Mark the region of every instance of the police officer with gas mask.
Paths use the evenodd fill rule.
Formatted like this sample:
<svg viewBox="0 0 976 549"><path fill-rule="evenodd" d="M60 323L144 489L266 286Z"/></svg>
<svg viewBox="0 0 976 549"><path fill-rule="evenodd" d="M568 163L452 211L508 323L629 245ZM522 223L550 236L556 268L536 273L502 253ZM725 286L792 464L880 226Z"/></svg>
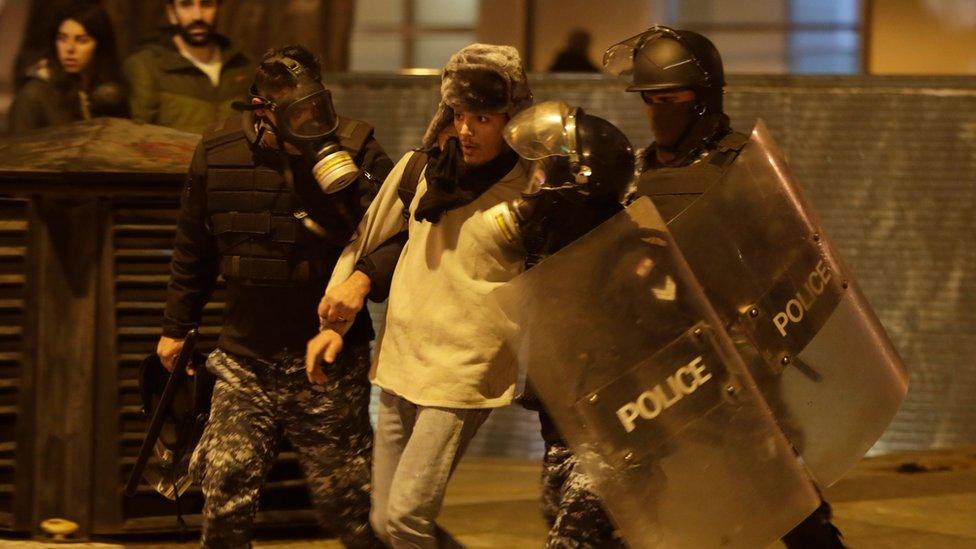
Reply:
<svg viewBox="0 0 976 549"><path fill-rule="evenodd" d="M611 46L604 55L604 65L607 71L622 77L628 83L627 92L640 93L655 140L639 154L638 168L641 173L636 186L636 195L650 197L666 222L671 221L721 178L748 141L748 136L734 131L723 108L724 70L720 54L710 40L698 33L661 26L655 26L642 33ZM782 539L789 548L822 548L843 547L840 534L831 522L831 507L824 501L815 512ZM773 390L765 393L770 406L781 406ZM777 383L773 377L763 380L763 368L753 372L759 382ZM802 433L792 432L791 440L802 440ZM789 416L782 409L778 417Z"/></svg>
<svg viewBox="0 0 976 549"><path fill-rule="evenodd" d="M550 101L529 108L515 116L506 127L504 136L510 147L523 158L536 161L533 176L536 190L515 201L500 204L484 213L498 229L496 239L525 253L527 269L573 242L622 210L622 201L633 180L635 159L631 145L625 135L609 122L561 101ZM542 478L543 489L542 502L543 514L550 526L546 547L625 547L593 489L593 482L582 470L576 457L529 385L519 400L523 406L539 412L542 436L545 443Z"/></svg>
<svg viewBox="0 0 976 549"><path fill-rule="evenodd" d="M276 456L282 435L290 441L304 472L321 523L348 546L371 546L376 542L368 521L372 432L369 421L369 342L374 333L365 307L353 321L347 344L326 384L312 387L305 378L303 358L307 341L319 331L316 307L340 251L354 236L356 226L392 165L367 123L338 116L314 55L298 45L268 51L256 71L250 102L236 105L243 113L205 134L194 155L183 195L173 253L163 328L157 352L168 369L181 349L184 335L198 323L220 275L226 280L224 322L216 349L207 360L206 368L217 377L209 420L189 466L204 494L202 545L207 546L248 546L262 483Z"/></svg>

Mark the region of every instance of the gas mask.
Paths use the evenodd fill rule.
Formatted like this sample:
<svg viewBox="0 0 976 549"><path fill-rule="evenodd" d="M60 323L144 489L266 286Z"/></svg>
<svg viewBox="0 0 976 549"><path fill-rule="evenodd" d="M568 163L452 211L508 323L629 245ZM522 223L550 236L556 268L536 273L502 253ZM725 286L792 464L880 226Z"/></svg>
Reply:
<svg viewBox="0 0 976 549"><path fill-rule="evenodd" d="M269 117L261 117L257 124L258 142L266 132L272 132L279 141L290 144L300 151L312 167L312 172L322 191L327 194L338 192L354 182L360 173L350 154L342 148L335 134L339 121L332 102L331 94L318 79L313 78L301 64L291 58L280 57L269 60L281 62L294 76L298 84L285 98L274 100L259 96L256 88L252 85L251 96L258 99L257 103L246 104L239 102L235 103L235 108L252 111L262 109L274 112L274 120Z"/></svg>

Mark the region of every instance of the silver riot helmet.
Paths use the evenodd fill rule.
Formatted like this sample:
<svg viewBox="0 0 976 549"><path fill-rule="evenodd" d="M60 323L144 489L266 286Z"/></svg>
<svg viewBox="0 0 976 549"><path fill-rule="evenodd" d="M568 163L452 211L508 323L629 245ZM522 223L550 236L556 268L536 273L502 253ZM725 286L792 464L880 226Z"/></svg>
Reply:
<svg viewBox="0 0 976 549"><path fill-rule="evenodd" d="M506 126L503 135L510 147L524 159L536 161L533 178L539 191L514 202L500 204L486 212L507 242L515 242L520 234L519 227L531 214L540 197L556 192L560 199L577 204L593 204L620 203L634 178L635 158L631 144L624 134L611 123L561 101L550 101L535 105L517 114Z"/></svg>
<svg viewBox="0 0 976 549"><path fill-rule="evenodd" d="M284 98L273 99L261 96L254 85L251 89L251 97L260 100L252 104L235 103L236 108L247 111L265 109L274 113L274 120L263 118L260 122L263 131L272 131L279 139L296 147L311 162L313 174L323 192L329 194L341 190L357 179L358 169L349 153L342 148L335 136L339 123L339 119L334 107L330 91L298 61L284 56L270 58L265 63L281 63L294 77L296 84Z"/></svg>

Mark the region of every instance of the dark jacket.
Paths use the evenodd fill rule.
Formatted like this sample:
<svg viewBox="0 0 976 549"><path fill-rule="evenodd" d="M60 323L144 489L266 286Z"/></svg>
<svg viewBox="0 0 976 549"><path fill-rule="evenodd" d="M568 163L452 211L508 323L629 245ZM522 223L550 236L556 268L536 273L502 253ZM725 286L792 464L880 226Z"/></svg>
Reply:
<svg viewBox="0 0 976 549"><path fill-rule="evenodd" d="M208 148L221 147L225 152L236 147L245 147L252 155L253 169L237 171L245 188L258 172L283 174L286 160L293 174L295 192L291 202L321 219L335 218L338 210L356 211L356 217L327 227L330 238L315 241L314 258L322 263L317 276L287 285L257 285L231 277L227 281L223 327L218 343L219 347L233 354L267 360L279 360L285 357L304 354L306 342L318 332L317 306L324 292L328 278L345 242L352 236L358 222L382 181L392 168L392 163L371 133L359 149L350 151L357 165L374 179L360 178L359 182L333 195L323 195L312 177L310 168L301 157L288 155L284 160L280 152L252 146L246 133L241 129L234 133L233 124L240 126L240 116L218 131L206 133L194 156L182 198L171 267L171 275L163 324L163 336L179 338L200 322L204 306L214 290L224 257L242 252L239 246L230 252L214 233L213 205L207 202L215 196L208 188L208 174L214 173L208 163ZM356 320L348 336L351 341L367 341L374 334L365 307ZM275 245L273 234L270 239L255 241L262 246ZM314 191L320 195L315 201L308 199ZM353 121L341 119L343 126Z"/></svg>
<svg viewBox="0 0 976 549"><path fill-rule="evenodd" d="M252 80L253 67L245 55L231 46L228 40L220 38L222 66L219 85L214 87L207 76L179 52L171 36L165 36L160 41L147 44L126 59L123 69L130 86L130 103L134 120L165 126L192 133L201 133L218 121L229 117L234 113L230 105L235 101L245 99Z"/></svg>
<svg viewBox="0 0 976 549"><path fill-rule="evenodd" d="M699 120L679 146L674 159L667 164L661 163L657 156L657 144L653 143L638 155L638 166L641 174L636 184L635 197L646 196L650 198L665 221L669 222L690 205L708 188L722 177L748 139L747 135L733 131L729 125L728 117L723 114L707 115Z"/></svg>
<svg viewBox="0 0 976 549"><path fill-rule="evenodd" d="M128 107L124 89L121 83L113 82L103 83L90 94L85 93L78 89L77 84L60 88L51 81L45 59L31 68L15 97L8 113L8 132L17 133L27 130L65 124L97 116L128 116Z"/></svg>
<svg viewBox="0 0 976 549"><path fill-rule="evenodd" d="M49 82L40 78L30 78L23 85L16 95L8 113L8 132L17 133L27 130L65 124L82 119L79 99L75 93L75 101L70 101Z"/></svg>

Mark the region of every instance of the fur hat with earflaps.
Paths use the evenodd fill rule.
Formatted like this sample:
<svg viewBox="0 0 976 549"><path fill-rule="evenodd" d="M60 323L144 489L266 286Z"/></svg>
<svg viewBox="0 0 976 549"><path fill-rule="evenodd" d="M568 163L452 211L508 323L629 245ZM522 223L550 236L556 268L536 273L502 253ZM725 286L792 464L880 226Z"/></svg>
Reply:
<svg viewBox="0 0 976 549"><path fill-rule="evenodd" d="M453 55L445 66L442 74L441 99L436 112L425 133L422 144L425 149L435 146L440 130L452 123L456 109L480 114L505 113L511 117L532 104L533 98L518 51L514 47L476 43L465 47Z"/></svg>

